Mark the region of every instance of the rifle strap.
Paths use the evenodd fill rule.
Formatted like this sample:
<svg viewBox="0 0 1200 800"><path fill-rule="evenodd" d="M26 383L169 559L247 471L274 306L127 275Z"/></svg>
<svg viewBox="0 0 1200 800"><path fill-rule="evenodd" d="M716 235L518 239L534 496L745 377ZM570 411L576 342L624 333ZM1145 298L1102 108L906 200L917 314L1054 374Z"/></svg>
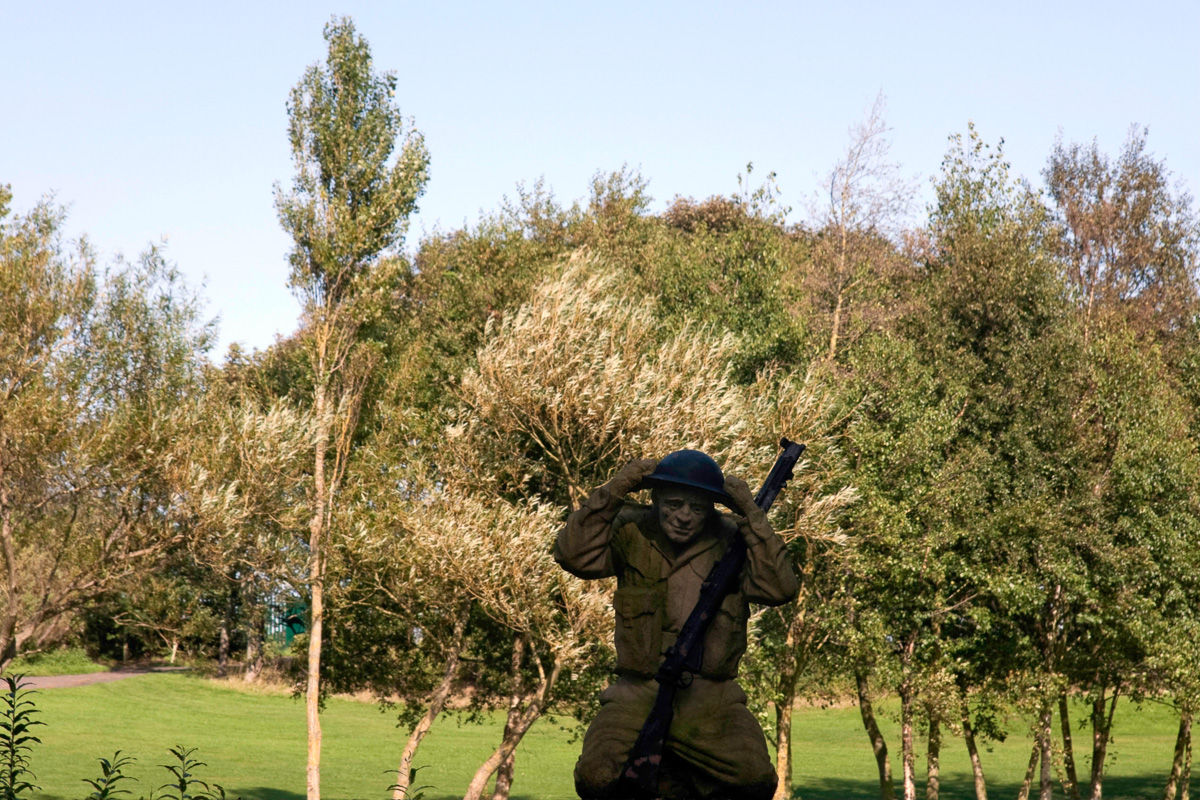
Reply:
<svg viewBox="0 0 1200 800"><path fill-rule="evenodd" d="M703 646L705 635L718 609L726 597L736 586L736 579L740 574L745 561L747 547L741 537L735 534L722 557L716 562L703 582L698 600L681 629L677 641L686 641L685 636L693 627L698 629L694 650L680 654L684 657L685 671L694 675L699 673L702 668ZM708 592L715 592L715 596L709 597Z"/></svg>

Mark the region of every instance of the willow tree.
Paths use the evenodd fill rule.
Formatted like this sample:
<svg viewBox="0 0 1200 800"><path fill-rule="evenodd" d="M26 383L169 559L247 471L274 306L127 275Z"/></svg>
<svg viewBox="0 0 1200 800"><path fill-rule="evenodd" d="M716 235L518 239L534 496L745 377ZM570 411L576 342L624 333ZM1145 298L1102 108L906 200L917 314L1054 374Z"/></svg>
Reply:
<svg viewBox="0 0 1200 800"><path fill-rule="evenodd" d="M428 157L421 135L412 129L393 101L397 78L392 73L375 73L369 46L348 18L332 19L324 28L328 50L326 63L309 66L288 101L289 137L296 171L290 192L276 186L276 204L281 224L293 239L290 284L303 305L302 338L311 375L311 407L314 420L312 483L309 506L307 587L311 612L306 695L308 737L307 797L318 799L321 732L318 709L327 543L337 496L352 448L353 434L377 352L359 334L373 311L386 305L387 292L402 267L394 255L427 179Z"/></svg>
<svg viewBox="0 0 1200 800"><path fill-rule="evenodd" d="M547 557L549 542L568 511L623 463L635 457L659 457L684 446L711 452L734 475L760 470L774 458L774 441L764 453L760 441L746 434L752 411L749 392L734 379L739 341L705 326L687 325L673 332L661 326L653 300L634 296L608 263L582 250L561 267L559 275L537 286L528 302L488 326L474 366L463 374L457 390L458 412L437 455L437 486L431 485L428 505L414 504L412 530L445 531L441 573L461 575L465 590L510 634L509 720L499 747L476 773L467 796L479 797L491 773L497 773L497 795L505 796L510 785L513 754L532 717L551 704L593 699L611 648L608 583L575 581ZM601 607L602 626L594 619L595 606Z"/></svg>
<svg viewBox="0 0 1200 800"><path fill-rule="evenodd" d="M158 251L151 250L135 264L120 264L102 272L86 243L68 243L62 237L63 212L44 202L25 214L8 216L8 188L0 186L0 413L0 670L21 651L35 652L58 643L69 633L77 610L124 579L146 571L183 538L173 511L165 456L177 441L190 437L191 419L179 403L201 389L200 367L209 332L198 321L198 306Z"/></svg>
<svg viewBox="0 0 1200 800"><path fill-rule="evenodd" d="M288 544L293 531L304 528L304 497L308 476L304 470L311 443L311 420L279 399L265 406L218 383L193 402L194 435L177 444L171 464L172 483L178 488L178 509L189 517L189 547L192 560L218 577L230 597L220 628L219 668L225 670L234 614L228 609L240 605L246 638L243 679L255 681L263 669L267 602L270 584L281 580L296 585L304 563Z"/></svg>

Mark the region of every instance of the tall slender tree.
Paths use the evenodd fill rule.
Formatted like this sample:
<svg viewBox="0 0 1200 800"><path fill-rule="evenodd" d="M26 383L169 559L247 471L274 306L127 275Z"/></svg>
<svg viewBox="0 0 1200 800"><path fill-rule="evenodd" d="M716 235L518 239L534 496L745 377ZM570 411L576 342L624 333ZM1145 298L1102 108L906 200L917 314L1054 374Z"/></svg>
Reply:
<svg viewBox="0 0 1200 800"><path fill-rule="evenodd" d="M288 105L290 139L296 171L291 192L276 186L276 205L281 223L293 240L290 284L303 305L302 337L312 382L311 406L315 424L308 535L310 626L306 696L308 740L307 797L316 800L320 795L321 728L318 711L324 596L328 543L338 492L352 449L355 428L377 351L359 335L370 314L387 307L388 288L403 268L395 253L427 180L428 154L421 135L412 128L393 100L397 79L393 73L375 73L369 46L348 18L333 18L323 29L328 51L325 64L311 65L293 90Z"/></svg>

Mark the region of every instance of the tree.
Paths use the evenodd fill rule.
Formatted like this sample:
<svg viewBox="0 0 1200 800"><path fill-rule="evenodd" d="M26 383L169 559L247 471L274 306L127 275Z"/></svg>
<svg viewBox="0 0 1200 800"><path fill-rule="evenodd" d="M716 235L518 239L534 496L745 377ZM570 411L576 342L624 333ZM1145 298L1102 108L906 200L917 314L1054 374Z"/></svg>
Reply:
<svg viewBox="0 0 1200 800"><path fill-rule="evenodd" d="M1057 141L1043 173L1062 229L1059 250L1086 321L1085 331L1091 331L1096 317L1114 313L1130 321L1140 333L1162 342L1186 328L1198 308L1197 271L1200 267L1200 227L1191 210L1191 199L1185 192L1173 190L1166 165L1147 152L1147 132L1132 129L1115 163L1099 150L1094 140L1089 147Z"/></svg>
<svg viewBox="0 0 1200 800"><path fill-rule="evenodd" d="M1089 533L1074 527L1085 478L1078 462L1085 458L1078 418L1071 413L1078 405L1082 384L1080 343L1071 325L1065 291L1049 246L1046 212L1031 189L1011 177L1001 146L987 146L971 126L966 137L955 137L936 185L937 204L931 215L925 314L912 327L929 363L956 382L960 406L954 435L948 446L953 474L964 475L968 485L945 500L950 546L941 551L948 585L968 601L943 621L954 636L937 644L953 662L973 664L986 652L1005 654L989 661L992 675L1021 674L1030 682L1025 693L1037 703L1036 745L1032 764L1042 763L1040 793L1048 799L1052 774L1050 716L1058 685L1054 663L1060 595L1055 588L1080 565L1069 557ZM978 672L957 670L955 676L964 702L975 687L963 681L987 678Z"/></svg>
<svg viewBox="0 0 1200 800"><path fill-rule="evenodd" d="M165 458L177 440L187 437L192 421L180 402L201 390L201 362L210 331L198 322L198 305L158 250L150 249L137 264L121 263L102 273L85 241L70 248L62 239L63 212L43 202L25 215L0 219L0 456L0 670L19 652L33 652L62 640L80 608L127 577L148 568L185 536L173 509ZM0 192L0 212L7 213L8 190Z"/></svg>
<svg viewBox="0 0 1200 800"><path fill-rule="evenodd" d="M1071 381L1055 381L1057 367L1071 363L1070 335L1062 326L1067 310L1055 265L1044 244L1045 216L1034 195L1010 178L1001 152L983 144L972 128L967 137L955 137L944 164L928 232L929 244L912 294L892 329L869 335L846 354L851 413L843 444L861 500L848 509L845 525L852 541L844 602L850 626L847 646L860 695L860 709L878 761L882 797L893 793L886 747L871 714L867 680L891 684L900 698L902 790L906 800L916 796L916 730L922 714L928 722L927 795L938 795L941 731L948 720L963 720L967 701L978 697L986 676L962 669L982 658L997 675L1016 668L1010 654L1027 652L1019 635L1033 626L1008 628L1004 622L1013 611L1014 583L1034 597L1026 566L1013 552L1035 547L1049 520L1066 524L1070 510L1059 498L1062 488L1049 479L1074 474L1048 462L1067 455ZM977 792L983 791L982 769L969 727L963 727L975 771Z"/></svg>
<svg viewBox="0 0 1200 800"><path fill-rule="evenodd" d="M191 402L196 423L189 438L180 442L173 455L171 469L179 512L189 520L188 556L195 570L206 573L224 609L220 626L219 670L224 671L232 630L238 620L245 629L246 653L243 678L253 682L261 671L268 598L282 585L303 586L304 564L292 544L297 531L304 530L305 497L309 489L304 460L311 455L313 425L310 417L280 399L267 403L237 379L238 367L227 363L223 381L213 380L206 394Z"/></svg>
<svg viewBox="0 0 1200 800"><path fill-rule="evenodd" d="M369 47L348 18L330 20L323 30L328 49L325 65L311 65L293 90L288 104L290 140L296 172L291 193L276 187L276 203L281 223L293 240L290 284L303 303L302 338L313 385L311 408L315 426L309 520L307 585L311 614L306 692L306 714L308 733L307 796L318 799L321 732L319 715L320 675L328 537L342 479L353 448L354 435L376 353L359 335L370 314L386 308L386 296L403 270L398 259L385 259L401 243L407 217L414 209L427 179L428 157L421 135L409 127L392 99L396 84L394 73L375 74Z"/></svg>
<svg viewBox="0 0 1200 800"><path fill-rule="evenodd" d="M798 599L786 605L763 609L756 617L752 642L756 645L744 662L748 695L765 708L767 701L774 707L774 718L761 719L765 732L774 732L777 777L776 799L792 797L792 712L802 687L801 678L819 673L824 646L839 623L834 595L843 572L848 542L839 525L844 511L858 496L849 485L837 439L840 429L838 395L819 370L765 370L749 389L749 419L745 436L768 458L781 434L807 445L806 453L772 511L773 525L788 547L800 585ZM766 477L766 460L746 476L748 480Z"/></svg>
<svg viewBox="0 0 1200 800"><path fill-rule="evenodd" d="M701 323L736 335L735 378L741 383L751 383L760 370L771 365L806 363L805 319L794 311L795 297L789 294L788 272L808 255L807 241L786 232L780 221L785 210L778 207L772 175L760 189L748 191L749 174L742 177L743 192L736 198L713 197L700 204L679 197L662 217L653 237L648 238L633 269L632 282L643 294L656 299L656 314L671 330ZM609 245L597 246L595 252L607 257Z"/></svg>
<svg viewBox="0 0 1200 800"><path fill-rule="evenodd" d="M897 165L887 160L890 147L884 115L883 95L877 96L865 119L851 130L850 142L845 153L826 179L827 202L817 218L810 267L804 284L813 297L819 319L828 319L826 358L835 359L840 350L887 317L892 292L888 290L905 271L905 260L892 242L898 232L897 225L911 203L912 187L899 178Z"/></svg>

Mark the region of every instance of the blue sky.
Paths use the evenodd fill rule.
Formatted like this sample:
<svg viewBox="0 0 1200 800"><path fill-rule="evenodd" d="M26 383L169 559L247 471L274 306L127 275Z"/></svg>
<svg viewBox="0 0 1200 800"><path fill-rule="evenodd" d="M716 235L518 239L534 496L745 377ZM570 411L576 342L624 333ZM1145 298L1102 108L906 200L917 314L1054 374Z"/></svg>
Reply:
<svg viewBox="0 0 1200 800"><path fill-rule="evenodd" d="M274 217L273 184L289 182L292 170L286 138L286 97L306 66L325 57L321 29L331 15L350 15L371 44L377 68L398 73L397 101L424 134L431 154L431 179L409 232L410 245L429 232L462 226L540 177L565 202L585 195L593 174L629 165L647 178L657 211L677 195L700 198L737 190L737 174L752 160L758 173L773 170L797 220L878 92L886 96L894 159L925 188L946 151L947 137L973 122L987 142L1003 139L1014 170L1035 182L1057 135L1117 153L1132 124L1149 128L1149 146L1192 195L1200 188L1200 2L941 2L748 3L664 2L546 3L391 2L23 3L1 0L0 10L0 183L11 183L18 212L50 193L69 207L69 233L87 235L106 262L165 239L168 255L206 297L209 316L220 316L218 359L230 340L260 348L294 329L298 306L286 287L288 241Z"/></svg>

